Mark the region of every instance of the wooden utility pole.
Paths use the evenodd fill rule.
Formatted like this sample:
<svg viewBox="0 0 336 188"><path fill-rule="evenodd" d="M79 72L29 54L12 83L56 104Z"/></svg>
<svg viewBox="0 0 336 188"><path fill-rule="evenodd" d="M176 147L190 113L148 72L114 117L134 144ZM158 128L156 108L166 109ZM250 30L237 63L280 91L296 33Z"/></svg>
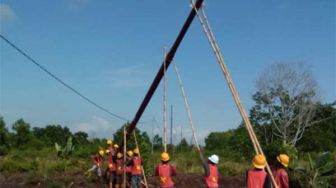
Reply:
<svg viewBox="0 0 336 188"><path fill-rule="evenodd" d="M173 45L169 51L165 59L166 64L165 66L162 64L153 81L143 100L136 113L132 121L128 127L127 128L127 132L126 139L129 139L137 124L147 106L158 86L162 78L164 70L168 68L170 64L174 57L177 50L192 22L196 14L195 8L192 8L192 9L189 15L179 33ZM200 8L203 2L203 0L197 0L196 4L195 5L196 9ZM124 143L120 144L123 145Z"/></svg>

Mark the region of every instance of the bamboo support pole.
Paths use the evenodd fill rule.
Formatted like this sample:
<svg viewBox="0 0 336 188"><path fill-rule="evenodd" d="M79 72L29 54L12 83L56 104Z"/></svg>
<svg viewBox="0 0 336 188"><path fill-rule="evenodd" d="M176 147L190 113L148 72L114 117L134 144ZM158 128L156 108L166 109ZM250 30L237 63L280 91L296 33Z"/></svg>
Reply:
<svg viewBox="0 0 336 188"><path fill-rule="evenodd" d="M224 62L224 59L221 53L218 45L216 41L213 33L205 13L204 9L201 7L203 16L205 19L205 24L202 18L199 14L197 9L196 8L193 0L191 0L192 5L201 24L203 30L207 37L212 48L214 52L218 62L225 77L229 88L231 92L237 107L247 128L250 137L254 147L256 153L264 155L264 154L256 136L252 126L242 104L232 80L229 72ZM266 169L270 176L274 187L278 188L273 175L269 167L268 163L266 163Z"/></svg>

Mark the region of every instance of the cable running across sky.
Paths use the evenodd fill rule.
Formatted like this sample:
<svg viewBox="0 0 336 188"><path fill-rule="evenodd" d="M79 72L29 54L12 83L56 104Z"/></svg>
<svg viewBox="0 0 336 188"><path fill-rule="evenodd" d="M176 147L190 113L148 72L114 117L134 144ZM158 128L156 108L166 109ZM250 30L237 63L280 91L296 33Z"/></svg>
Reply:
<svg viewBox="0 0 336 188"><path fill-rule="evenodd" d="M83 99L99 109L105 112L114 117L124 121L129 121L128 119L121 116L110 111L104 107L98 104L91 99L87 97L83 94L65 82L54 74L38 63L32 58L27 54L15 45L4 36L0 34L0 37L11 46L15 49L21 54L43 71L60 83L67 88Z"/></svg>

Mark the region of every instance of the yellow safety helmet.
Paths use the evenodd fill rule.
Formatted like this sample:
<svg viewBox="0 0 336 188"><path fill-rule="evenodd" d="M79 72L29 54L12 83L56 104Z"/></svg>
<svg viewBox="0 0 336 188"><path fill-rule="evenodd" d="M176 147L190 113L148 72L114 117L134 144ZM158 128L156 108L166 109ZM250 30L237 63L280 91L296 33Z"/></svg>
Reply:
<svg viewBox="0 0 336 188"><path fill-rule="evenodd" d="M110 152L109 148L108 150L107 148L105 151L106 154L109 154Z"/></svg>
<svg viewBox="0 0 336 188"><path fill-rule="evenodd" d="M135 148L133 151L134 154L139 154L140 152L138 148Z"/></svg>
<svg viewBox="0 0 336 188"><path fill-rule="evenodd" d="M168 153L167 152L163 152L161 155L161 161L165 161L163 162L169 161L170 158Z"/></svg>
<svg viewBox="0 0 336 188"><path fill-rule="evenodd" d="M131 157L133 156L133 151L131 150L130 149L127 153L128 156Z"/></svg>
<svg viewBox="0 0 336 188"><path fill-rule="evenodd" d="M99 155L103 157L104 155L104 150L99 150Z"/></svg>
<svg viewBox="0 0 336 188"><path fill-rule="evenodd" d="M266 159L263 155L259 154L255 156L252 162L253 166L258 169L264 169L266 165Z"/></svg>
<svg viewBox="0 0 336 188"><path fill-rule="evenodd" d="M118 144L113 144L115 145L112 147L117 148L119 147Z"/></svg>
<svg viewBox="0 0 336 188"><path fill-rule="evenodd" d="M110 168L114 167L113 166L113 164L111 163L107 166Z"/></svg>
<svg viewBox="0 0 336 188"><path fill-rule="evenodd" d="M278 163L279 161L284 167L288 167L289 161L289 156L285 154L281 154L277 156Z"/></svg>
<svg viewBox="0 0 336 188"><path fill-rule="evenodd" d="M122 158L123 156L123 154L119 152L117 154L117 158Z"/></svg>
<svg viewBox="0 0 336 188"><path fill-rule="evenodd" d="M107 140L107 144L110 145L112 145L113 141L112 143L112 140Z"/></svg>

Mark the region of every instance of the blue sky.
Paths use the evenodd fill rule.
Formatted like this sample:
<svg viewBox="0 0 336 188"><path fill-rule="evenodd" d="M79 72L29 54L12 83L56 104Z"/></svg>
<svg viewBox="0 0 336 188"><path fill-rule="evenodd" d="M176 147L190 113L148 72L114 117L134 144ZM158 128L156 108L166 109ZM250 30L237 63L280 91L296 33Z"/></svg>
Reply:
<svg viewBox="0 0 336 188"><path fill-rule="evenodd" d="M162 46L170 47L190 11L189 0L114 1L72 0L50 1L36 1L2 0L0 9L1 33L43 65L78 90L113 112L125 117L132 119L162 61ZM237 89L247 111L254 104L250 97L255 91L255 80L271 63L282 62L287 63L304 62L311 65L315 77L320 87L320 94L322 102L330 102L336 100L335 29L335 0L317 1L313 0L281 1L270 0L246 1L241 0L213 1L208 0L205 5L206 11ZM60 124L74 131L83 130L94 136L110 137L115 130L124 122L112 117L87 103L38 69L3 41L1 41L1 80L0 113L5 119L9 127L16 119L23 118L33 126L44 126L48 124ZM199 137L203 139L210 131L223 131L237 126L241 120L223 76L197 19L195 19L190 28L175 57L178 64L188 97ZM175 140L179 140L179 132L181 125L185 136L190 140L190 131L185 110L174 71L171 66L168 72L168 104L174 106ZM150 132L160 133L162 118L162 86L160 86L152 99L141 120L146 121L156 119L159 125L141 124L139 128Z"/></svg>

